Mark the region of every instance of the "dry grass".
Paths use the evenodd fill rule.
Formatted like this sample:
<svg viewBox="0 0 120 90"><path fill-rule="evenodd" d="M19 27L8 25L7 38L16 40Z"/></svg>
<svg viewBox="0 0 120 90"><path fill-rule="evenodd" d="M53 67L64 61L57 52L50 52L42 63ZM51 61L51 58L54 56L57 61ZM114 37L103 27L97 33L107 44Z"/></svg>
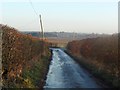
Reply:
<svg viewBox="0 0 120 90"><path fill-rule="evenodd" d="M86 39L78 41L75 41L69 42L67 47L70 52L75 56L77 57L81 56L85 58L86 59L82 62L85 62L87 66L88 65L93 66L92 69L94 73L99 74L99 76L107 82L111 84L115 87L116 87L120 86L120 81L119 74L120 72L118 68L119 68L118 61L119 63L118 56L118 50L120 50L120 48L118 46L118 35L116 34L114 35L113 35L105 37L96 38L90 39Z"/></svg>

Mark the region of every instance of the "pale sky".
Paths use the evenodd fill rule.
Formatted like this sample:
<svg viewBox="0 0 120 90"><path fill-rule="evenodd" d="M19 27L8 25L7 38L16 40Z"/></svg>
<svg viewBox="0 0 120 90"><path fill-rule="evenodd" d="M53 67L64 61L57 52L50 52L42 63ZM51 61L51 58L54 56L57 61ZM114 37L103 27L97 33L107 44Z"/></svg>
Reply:
<svg viewBox="0 0 120 90"><path fill-rule="evenodd" d="M58 1L52 0L40 0L42 1L34 0L30 0L31 1L34 8L37 13L37 16L35 13L31 5L28 0L9 0L9 2L6 0L2 0L2 1L0 4L0 23L9 25L10 26L14 27L21 31L36 31L40 30L39 22L39 18L38 15L41 14L42 16L43 25L45 33L46 32L61 31L69 32L73 32L92 33L114 33L118 32L118 0L56 0Z"/></svg>

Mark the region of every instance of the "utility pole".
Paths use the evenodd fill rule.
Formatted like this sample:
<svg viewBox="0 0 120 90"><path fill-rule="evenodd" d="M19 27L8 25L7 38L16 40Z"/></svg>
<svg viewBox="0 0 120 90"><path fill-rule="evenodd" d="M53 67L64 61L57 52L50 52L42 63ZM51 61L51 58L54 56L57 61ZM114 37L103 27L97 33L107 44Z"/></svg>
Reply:
<svg viewBox="0 0 120 90"><path fill-rule="evenodd" d="M44 40L44 34L42 22L41 15L39 15L40 21L40 25L42 38L42 45L41 43L42 49L41 47L42 54L40 55L44 56L45 55L45 51Z"/></svg>
<svg viewBox="0 0 120 90"><path fill-rule="evenodd" d="M40 26L41 30L42 40L44 40L44 33L42 23L41 15L39 15L40 21Z"/></svg>

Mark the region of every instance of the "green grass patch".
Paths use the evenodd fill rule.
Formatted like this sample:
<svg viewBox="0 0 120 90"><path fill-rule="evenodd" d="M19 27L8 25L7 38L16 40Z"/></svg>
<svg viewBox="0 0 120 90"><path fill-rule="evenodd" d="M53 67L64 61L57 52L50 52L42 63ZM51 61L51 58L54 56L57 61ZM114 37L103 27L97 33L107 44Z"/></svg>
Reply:
<svg viewBox="0 0 120 90"><path fill-rule="evenodd" d="M23 75L22 76L24 80L23 82L24 86L24 87L31 88L38 88L42 87L42 86L44 83L45 76L47 72L49 64L50 60L49 62L49 57L45 57L45 55L43 58L36 62L34 62L33 66L28 70L29 69L24 69L23 71Z"/></svg>

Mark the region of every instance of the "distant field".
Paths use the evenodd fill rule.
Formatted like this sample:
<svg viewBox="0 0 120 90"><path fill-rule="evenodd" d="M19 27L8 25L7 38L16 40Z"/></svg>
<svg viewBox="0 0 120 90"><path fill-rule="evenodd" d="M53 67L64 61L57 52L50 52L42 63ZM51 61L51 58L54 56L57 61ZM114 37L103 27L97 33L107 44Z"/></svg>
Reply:
<svg viewBox="0 0 120 90"><path fill-rule="evenodd" d="M44 32L44 36L47 41L53 44L55 45L53 46L66 47L67 43L74 40L80 40L88 38L104 37L109 36L106 34L97 34L91 33L87 34L85 33L81 33L67 32ZM31 32L27 31L29 32L21 32L28 35L32 35L32 36L41 38L41 33L39 32Z"/></svg>
<svg viewBox="0 0 120 90"><path fill-rule="evenodd" d="M84 33L80 33L68 32L44 32L44 37L46 38L53 39L57 40L55 39L60 40L70 41L75 40L80 40L88 38L92 38L101 37L109 36L106 34L101 34L87 33L89 34ZM31 35L35 37L40 37L41 39L41 33L39 32L31 32L27 31L29 32L22 32L23 34L27 34Z"/></svg>
<svg viewBox="0 0 120 90"><path fill-rule="evenodd" d="M66 47L68 42L70 41L66 39L62 39L52 38L48 38L46 39L47 41L48 42L52 44L52 46L62 47Z"/></svg>
<svg viewBox="0 0 120 90"><path fill-rule="evenodd" d="M47 38L48 42L55 43L59 44L59 43L63 44L67 44L70 40L64 39L53 38L55 37L51 38Z"/></svg>

